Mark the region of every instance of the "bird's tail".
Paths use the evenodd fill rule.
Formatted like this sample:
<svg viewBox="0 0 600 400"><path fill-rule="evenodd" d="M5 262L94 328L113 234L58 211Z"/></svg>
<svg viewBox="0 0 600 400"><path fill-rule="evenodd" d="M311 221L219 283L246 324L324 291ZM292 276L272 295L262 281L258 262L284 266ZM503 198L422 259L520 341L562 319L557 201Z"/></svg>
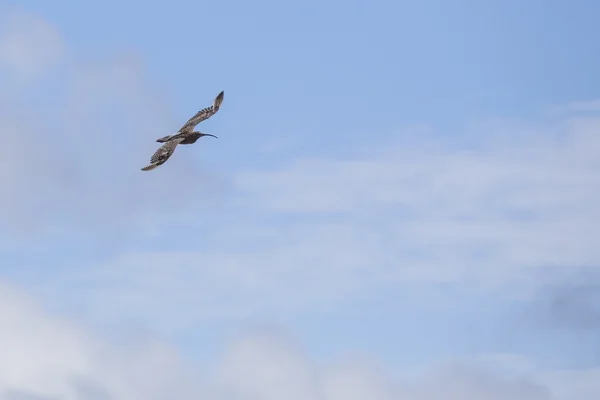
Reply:
<svg viewBox="0 0 600 400"><path fill-rule="evenodd" d="M171 135L167 135L167 136L157 139L156 142L160 142L161 143L166 142L173 136Z"/></svg>
<svg viewBox="0 0 600 400"><path fill-rule="evenodd" d="M154 169L158 167L158 165L156 164L151 164L145 167L141 168L142 171L149 171Z"/></svg>

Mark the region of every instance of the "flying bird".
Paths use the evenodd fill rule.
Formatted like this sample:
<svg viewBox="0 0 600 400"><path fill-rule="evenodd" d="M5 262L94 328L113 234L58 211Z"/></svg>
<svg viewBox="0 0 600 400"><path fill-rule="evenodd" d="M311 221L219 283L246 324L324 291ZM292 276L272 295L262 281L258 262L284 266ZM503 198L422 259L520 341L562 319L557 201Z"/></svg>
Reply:
<svg viewBox="0 0 600 400"><path fill-rule="evenodd" d="M215 135L194 131L194 128L201 122L209 118L218 112L223 101L224 97L224 91L221 91L215 98L211 106L204 108L199 111L192 117L180 128L176 134L163 137L155 140L160 143L164 143L153 155L150 160L150 164L140 170L147 171L154 169L163 164L170 158L179 144L194 144L200 137L209 136L217 138Z"/></svg>

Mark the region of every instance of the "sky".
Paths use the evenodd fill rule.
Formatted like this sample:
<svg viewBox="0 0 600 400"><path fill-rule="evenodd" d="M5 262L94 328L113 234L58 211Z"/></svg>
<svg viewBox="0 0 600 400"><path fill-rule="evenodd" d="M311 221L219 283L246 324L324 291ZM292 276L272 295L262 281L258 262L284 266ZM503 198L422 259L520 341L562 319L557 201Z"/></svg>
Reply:
<svg viewBox="0 0 600 400"><path fill-rule="evenodd" d="M596 400L600 392L600 211L600 56L596 18L600 5L592 1L455 0L279 2L269 0L206 2L77 1L0 0L0 355L0 400L115 400L213 397L217 400L433 400L442 399ZM208 106L222 89L226 92L221 110L197 128L218 136L180 147L167 163L151 172L140 172L158 146L156 139L173 133L198 110Z"/></svg>

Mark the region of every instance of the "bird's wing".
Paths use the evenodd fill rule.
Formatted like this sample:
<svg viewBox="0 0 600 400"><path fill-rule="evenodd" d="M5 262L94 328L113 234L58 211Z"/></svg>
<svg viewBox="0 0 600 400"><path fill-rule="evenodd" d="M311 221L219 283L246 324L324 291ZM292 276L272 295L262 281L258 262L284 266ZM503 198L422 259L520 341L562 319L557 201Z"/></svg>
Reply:
<svg viewBox="0 0 600 400"><path fill-rule="evenodd" d="M176 148L184 139L178 139L169 141L164 144L155 151L150 160L150 163L151 164L141 169L145 171L153 169L163 164L171 157L174 152Z"/></svg>
<svg viewBox="0 0 600 400"><path fill-rule="evenodd" d="M224 97L224 90L218 94L214 100L213 104L209 107L204 108L199 111L185 123L181 129L179 129L179 132L190 132L194 129L196 125L205 120L216 114L220 107L223 101Z"/></svg>

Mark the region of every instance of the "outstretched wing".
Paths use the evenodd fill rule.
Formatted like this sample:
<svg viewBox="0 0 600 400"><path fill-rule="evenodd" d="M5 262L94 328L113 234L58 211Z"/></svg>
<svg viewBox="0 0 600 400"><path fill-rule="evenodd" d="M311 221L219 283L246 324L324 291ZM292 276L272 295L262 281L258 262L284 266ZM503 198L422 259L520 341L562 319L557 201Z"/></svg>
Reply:
<svg viewBox="0 0 600 400"><path fill-rule="evenodd" d="M154 169L159 166L165 163L172 155L177 147L183 139L177 139L175 140L169 141L164 144L155 151L150 160L150 164L142 169L142 171L148 171Z"/></svg>
<svg viewBox="0 0 600 400"><path fill-rule="evenodd" d="M224 91L221 91L214 100L213 105L205 108L197 112L193 117L189 119L179 131L180 132L190 132L194 129L196 125L205 120L216 114L220 107L223 101L224 97Z"/></svg>

